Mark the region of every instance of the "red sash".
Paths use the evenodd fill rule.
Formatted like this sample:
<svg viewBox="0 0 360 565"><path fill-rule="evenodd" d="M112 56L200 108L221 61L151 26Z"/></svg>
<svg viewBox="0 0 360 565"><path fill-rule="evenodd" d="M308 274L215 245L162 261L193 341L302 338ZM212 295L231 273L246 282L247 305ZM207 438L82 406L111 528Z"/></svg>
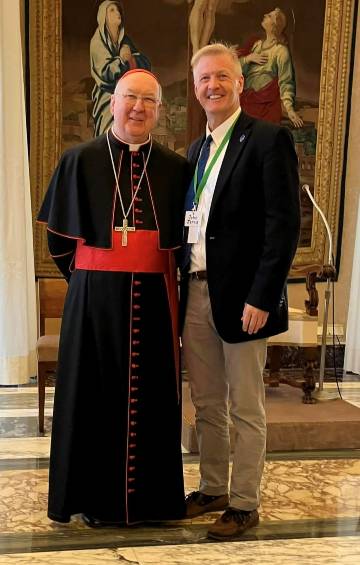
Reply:
<svg viewBox="0 0 360 565"><path fill-rule="evenodd" d="M75 258L75 269L84 270L93 270L115 272L146 273L164 273L172 324L173 342L178 394L178 398L180 401L180 377L178 326L178 294L176 274L176 266L173 252L169 250L159 250L158 231L137 230L128 234L127 246L122 247L122 232L113 231L113 249L102 249L85 245L82 240L78 240Z"/></svg>
<svg viewBox="0 0 360 565"><path fill-rule="evenodd" d="M75 268L78 269L107 271L140 272L159 272L166 273L169 269L169 251L165 250L159 250L158 243L158 232L147 230L138 230L128 234L128 245L123 247L121 243L122 239L122 232L113 231L113 247L110 249L103 249L85 245L83 241L78 239L75 260Z"/></svg>

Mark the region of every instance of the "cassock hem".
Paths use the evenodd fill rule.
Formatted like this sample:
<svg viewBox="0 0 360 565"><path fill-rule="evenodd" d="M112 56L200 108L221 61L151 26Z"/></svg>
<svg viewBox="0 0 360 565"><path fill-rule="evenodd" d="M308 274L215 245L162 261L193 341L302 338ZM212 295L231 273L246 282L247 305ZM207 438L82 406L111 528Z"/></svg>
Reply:
<svg viewBox="0 0 360 565"><path fill-rule="evenodd" d="M48 518L54 521L61 523L66 523L70 522L71 518L71 516L69 515L62 515L54 514L50 512L48 512Z"/></svg>

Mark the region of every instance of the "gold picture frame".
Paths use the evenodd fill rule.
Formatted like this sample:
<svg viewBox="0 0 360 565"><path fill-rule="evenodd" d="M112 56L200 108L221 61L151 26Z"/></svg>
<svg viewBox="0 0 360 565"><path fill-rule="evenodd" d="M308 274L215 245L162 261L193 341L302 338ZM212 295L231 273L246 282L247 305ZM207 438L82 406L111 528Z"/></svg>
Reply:
<svg viewBox="0 0 360 565"><path fill-rule="evenodd" d="M62 119L62 0L32 0L29 4L30 78L30 172L34 227L35 262L37 276L58 276L58 272L48 254L46 232L43 226L36 225L35 218L44 196L49 180L61 153ZM357 0L327 0L325 9L320 86L318 130L317 135L314 188L315 197L328 219L333 237L335 257L338 252L341 211L344 159L347 135L347 113L348 109L355 7ZM307 247L299 247L295 259L292 274L296 277L296 270L314 264L321 264L327 252L327 239L325 227L318 213L313 213L311 244Z"/></svg>

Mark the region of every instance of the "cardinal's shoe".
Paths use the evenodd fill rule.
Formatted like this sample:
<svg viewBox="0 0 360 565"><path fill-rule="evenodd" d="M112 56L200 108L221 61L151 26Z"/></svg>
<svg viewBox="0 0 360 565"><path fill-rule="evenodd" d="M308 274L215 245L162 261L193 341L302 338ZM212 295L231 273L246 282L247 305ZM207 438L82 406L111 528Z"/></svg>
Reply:
<svg viewBox="0 0 360 565"><path fill-rule="evenodd" d="M83 520L86 525L92 528L111 528L124 526L124 524L119 522L109 522L103 521L93 517L93 516L83 513L81 516Z"/></svg>
<svg viewBox="0 0 360 565"><path fill-rule="evenodd" d="M255 526L259 523L259 515L257 510L247 511L239 510L232 508L228 508L216 521L208 530L208 538L219 540L235 539L239 537L247 530Z"/></svg>

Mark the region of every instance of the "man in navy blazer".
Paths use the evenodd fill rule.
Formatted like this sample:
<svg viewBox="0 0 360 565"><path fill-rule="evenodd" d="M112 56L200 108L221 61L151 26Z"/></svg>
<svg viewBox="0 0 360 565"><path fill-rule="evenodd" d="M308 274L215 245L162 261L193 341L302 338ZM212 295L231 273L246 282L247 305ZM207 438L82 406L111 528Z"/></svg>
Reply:
<svg viewBox="0 0 360 565"><path fill-rule="evenodd" d="M194 179L188 191L185 229L187 245L182 273L183 304L185 319L183 347L196 414L196 428L200 453L200 489L187 496L187 516L192 517L211 511L226 510L210 527L207 536L216 539L234 539L259 522L260 483L264 464L266 444L265 400L263 374L266 358L266 338L285 331L288 326L288 312L286 282L298 242L300 219L298 163L290 130L249 117L241 110L239 99L244 80L235 49L221 44L213 44L200 49L193 57L192 64L196 96L207 116L206 135L194 142L189 151L189 158L195 169ZM235 428L235 440L232 474L229 489L229 414Z"/></svg>

